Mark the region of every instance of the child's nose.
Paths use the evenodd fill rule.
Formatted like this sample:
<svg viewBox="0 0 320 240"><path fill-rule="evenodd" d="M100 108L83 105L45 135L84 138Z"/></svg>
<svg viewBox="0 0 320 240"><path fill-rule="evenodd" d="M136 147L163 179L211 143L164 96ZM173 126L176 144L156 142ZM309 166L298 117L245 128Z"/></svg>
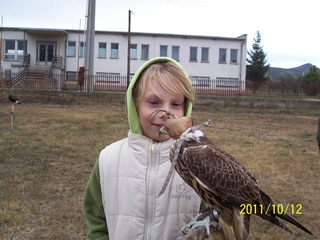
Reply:
<svg viewBox="0 0 320 240"><path fill-rule="evenodd" d="M166 118L169 119L170 118L170 114L168 113L171 113L169 110L165 109L167 111L163 111L159 112L159 116L162 118Z"/></svg>

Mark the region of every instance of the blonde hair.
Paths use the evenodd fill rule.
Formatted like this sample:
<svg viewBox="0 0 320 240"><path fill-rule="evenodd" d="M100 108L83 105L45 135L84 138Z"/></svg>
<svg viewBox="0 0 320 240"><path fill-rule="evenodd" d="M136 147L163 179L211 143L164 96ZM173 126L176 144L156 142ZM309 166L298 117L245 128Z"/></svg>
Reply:
<svg viewBox="0 0 320 240"><path fill-rule="evenodd" d="M184 70L172 62L168 61L158 62L152 64L145 69L141 74L137 80L132 92L132 96L136 106L140 104L147 88L149 86L156 95L157 91L154 86L154 81L156 81L168 92L174 96L183 95L185 98L185 109L184 113L186 113L189 103L194 103L194 90L190 81L189 77L185 74ZM174 87L170 88L166 85L163 79L170 79Z"/></svg>

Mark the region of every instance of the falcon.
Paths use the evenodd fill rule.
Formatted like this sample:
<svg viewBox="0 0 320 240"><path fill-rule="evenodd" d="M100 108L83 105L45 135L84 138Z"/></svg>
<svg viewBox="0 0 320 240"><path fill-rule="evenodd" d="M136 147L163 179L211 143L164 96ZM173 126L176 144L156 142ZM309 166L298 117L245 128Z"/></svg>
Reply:
<svg viewBox="0 0 320 240"><path fill-rule="evenodd" d="M8 98L9 100L10 101L14 103L21 104L21 103L16 96L11 95L10 94Z"/></svg>
<svg viewBox="0 0 320 240"><path fill-rule="evenodd" d="M232 239L241 240L248 239L249 233L250 214L241 211L241 205L258 207L259 211L251 212L254 214L282 228L291 233L291 231L279 218L288 222L296 226L309 234L313 235L309 230L287 213L276 211L278 204L261 189L257 180L249 171L245 169L237 159L206 137L201 128L208 125L210 121L204 123L197 126L193 126L193 122L191 117L176 118L169 110L158 110L154 113L161 111L171 116L160 130L159 134L167 134L174 139L170 152L171 169L169 171L168 176L159 195L164 192L174 168L185 182L193 188L207 205L208 209L194 220L191 226L193 231L199 224L196 222L202 220L206 223L207 234L208 238L210 234L208 223L215 221L219 226L215 225L215 229L222 231L225 239ZM209 216L204 219L204 213Z"/></svg>

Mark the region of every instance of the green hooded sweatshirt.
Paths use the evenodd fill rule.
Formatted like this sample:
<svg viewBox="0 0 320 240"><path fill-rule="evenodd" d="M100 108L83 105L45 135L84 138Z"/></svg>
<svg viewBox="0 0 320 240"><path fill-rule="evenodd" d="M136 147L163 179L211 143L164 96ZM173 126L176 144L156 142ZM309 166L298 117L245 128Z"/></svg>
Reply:
<svg viewBox="0 0 320 240"><path fill-rule="evenodd" d="M130 126L131 131L136 134L143 134L143 131L139 121L139 117L132 96L132 91L138 78L139 78L142 72L149 66L157 62L165 62L169 61L173 63L179 67L183 72L188 79L190 77L189 76L180 64L176 61L170 58L166 57L156 57L146 62L138 69L130 83L130 84L127 90L126 99L127 107L128 119ZM189 104L187 108L186 116L190 116L192 111L192 103L189 103Z"/></svg>
<svg viewBox="0 0 320 240"><path fill-rule="evenodd" d="M108 240L108 233L105 216L103 208L101 190L100 186L99 165L98 159L95 164L89 180L87 186L84 198L84 212L85 218L88 228L88 234L87 239L104 240ZM137 80L143 71L149 66L154 63L159 62L163 62L168 61L172 62L178 66L189 79L188 75L180 64L174 60L170 58L164 57L156 57L146 62L138 69L130 83L126 95L126 105L130 129L131 133L143 135L143 131L141 127L137 110L132 97L132 91L135 84ZM190 101L187 107L186 116L190 116L192 111L192 104Z"/></svg>

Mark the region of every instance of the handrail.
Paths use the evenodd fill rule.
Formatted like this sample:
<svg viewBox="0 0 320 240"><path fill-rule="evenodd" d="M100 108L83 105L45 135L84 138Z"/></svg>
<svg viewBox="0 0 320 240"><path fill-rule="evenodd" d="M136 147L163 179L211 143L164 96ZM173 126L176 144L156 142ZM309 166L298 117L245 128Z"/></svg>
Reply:
<svg viewBox="0 0 320 240"><path fill-rule="evenodd" d="M53 55L52 62L52 67L55 67L63 69L62 68L64 67L63 58L62 56L55 55L54 57Z"/></svg>

